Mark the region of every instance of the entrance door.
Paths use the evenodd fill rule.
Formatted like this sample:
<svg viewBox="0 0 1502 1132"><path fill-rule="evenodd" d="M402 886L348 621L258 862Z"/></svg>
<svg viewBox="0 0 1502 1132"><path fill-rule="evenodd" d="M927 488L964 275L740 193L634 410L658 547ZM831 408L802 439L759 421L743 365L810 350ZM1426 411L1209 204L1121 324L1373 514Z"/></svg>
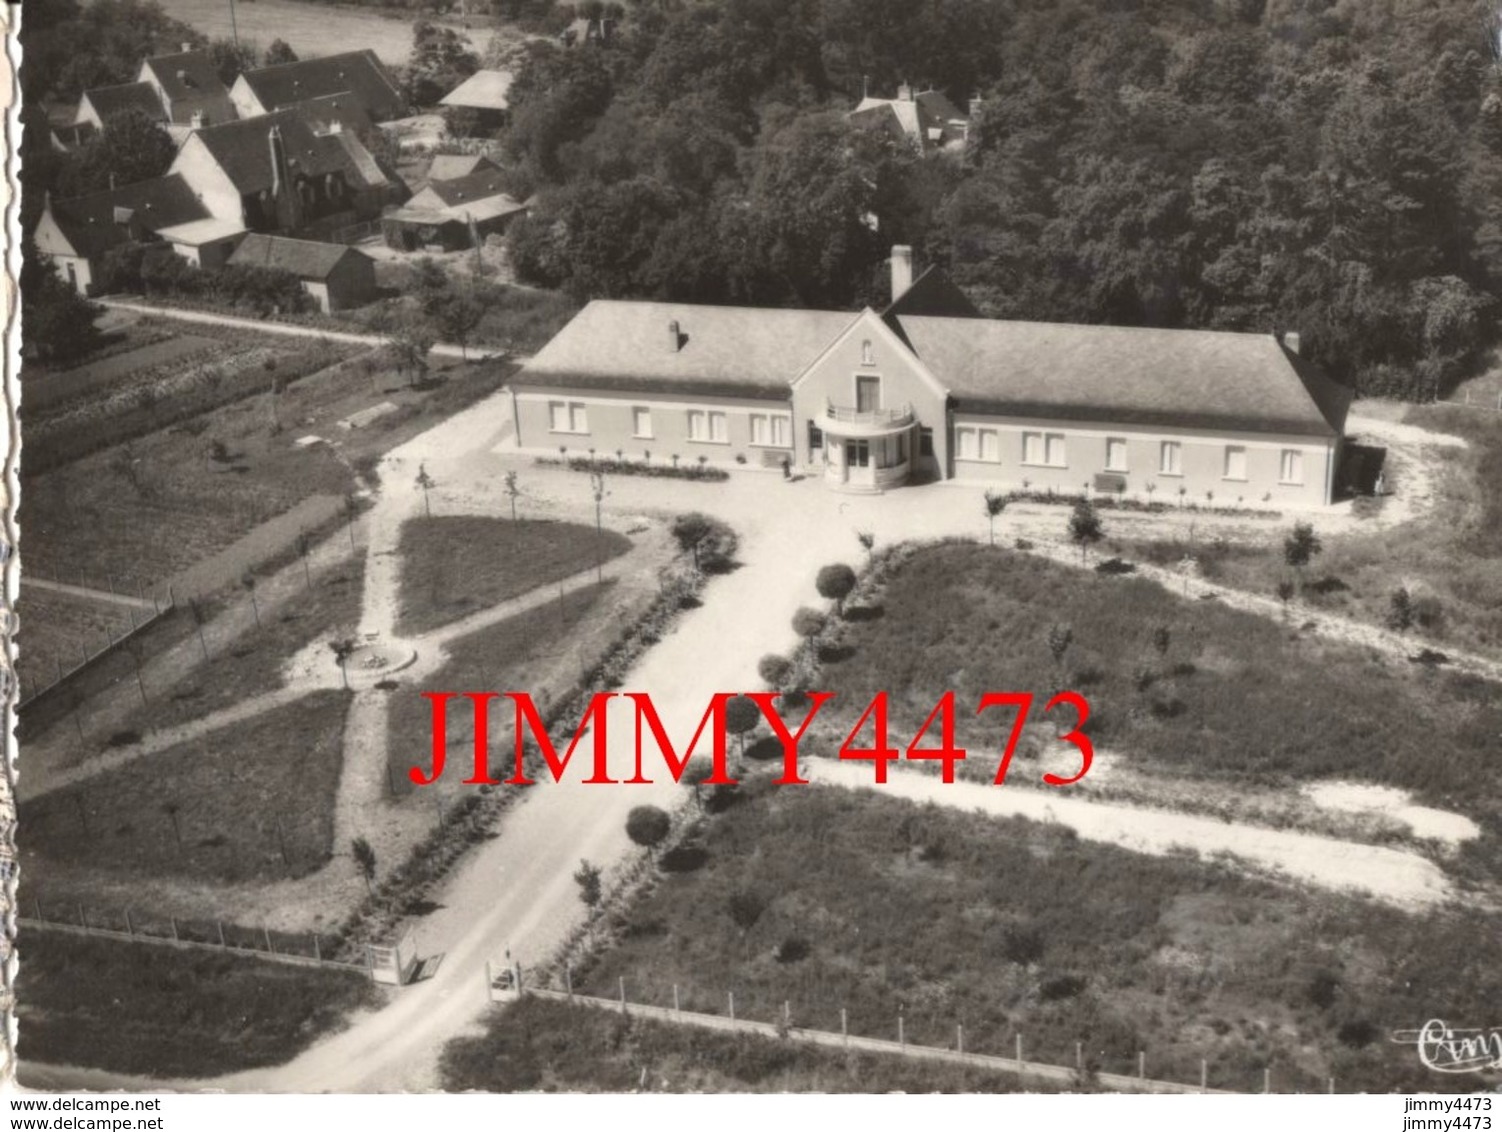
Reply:
<svg viewBox="0 0 1502 1132"><path fill-rule="evenodd" d="M880 378L876 376L866 376L858 375L856 379L857 411L864 413L877 411L880 407Z"/></svg>
<svg viewBox="0 0 1502 1132"><path fill-rule="evenodd" d="M870 442L864 439L849 439L845 444L847 476L848 482L863 483L873 482L871 467Z"/></svg>

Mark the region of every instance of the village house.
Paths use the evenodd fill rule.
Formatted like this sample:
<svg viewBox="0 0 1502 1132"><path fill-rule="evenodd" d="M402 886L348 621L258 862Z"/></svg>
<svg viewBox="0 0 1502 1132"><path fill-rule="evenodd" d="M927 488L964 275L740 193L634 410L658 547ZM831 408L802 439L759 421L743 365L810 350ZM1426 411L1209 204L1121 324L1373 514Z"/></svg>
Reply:
<svg viewBox="0 0 1502 1132"><path fill-rule="evenodd" d="M94 131L103 131L111 117L130 110L139 111L152 121L164 124L169 120L155 88L148 82L134 82L91 89L83 92L73 122L73 127L90 127Z"/></svg>
<svg viewBox="0 0 1502 1132"><path fill-rule="evenodd" d="M916 93L910 85L903 83L895 99L882 99L866 95L848 117L851 123L860 127L887 131L896 139L905 139L925 154L941 150L962 148L968 135L971 119L977 109L977 101L972 101L970 115L963 113L941 92L930 89Z"/></svg>
<svg viewBox="0 0 1502 1132"><path fill-rule="evenodd" d="M60 277L84 296L95 292L102 258L112 249L128 242L155 239L165 230L206 220L210 214L182 176L169 175L70 199L47 198L34 236L35 247L51 264Z"/></svg>
<svg viewBox="0 0 1502 1132"><path fill-rule="evenodd" d="M472 172L449 179L434 179L412 197L404 207L390 211L383 217L382 228L387 245L399 251L435 250L448 251L473 247L490 235L503 233L512 221L527 212L528 206L507 194L501 186L498 168L484 159Z"/></svg>
<svg viewBox="0 0 1502 1132"><path fill-rule="evenodd" d="M403 187L382 169L353 132L338 129L323 134L310 125L304 109L289 109L195 131L182 145L170 169L190 184L210 214L253 231L326 236L348 226L377 219L387 203L399 198Z"/></svg>
<svg viewBox="0 0 1502 1132"><path fill-rule="evenodd" d="M196 129L233 120L236 116L235 108L208 52L195 50L185 43L181 52L145 59L137 80L152 87L169 123L174 126Z"/></svg>
<svg viewBox="0 0 1502 1132"><path fill-rule="evenodd" d="M479 70L439 101L448 112L445 116L451 133L456 132L455 125L463 127L458 132L463 136L485 136L505 126L510 108L509 91L514 79L510 72L498 70Z"/></svg>
<svg viewBox="0 0 1502 1132"><path fill-rule="evenodd" d="M982 318L942 273L932 269L914 282L911 248L897 247L892 256L893 302L883 311L835 312L610 301L592 301L512 379L514 435L522 448L653 460L737 462L802 469L843 490L880 491L932 480L969 480L1005 488L1119 494L1162 500L1304 508L1328 504L1335 495L1349 393L1300 356L1298 336L1003 321Z"/></svg>
<svg viewBox="0 0 1502 1132"><path fill-rule="evenodd" d="M314 298L320 310L326 313L367 304L377 296L374 263L370 257L352 247L251 232L242 239L228 261L231 266L252 266L286 271L296 276L306 292Z"/></svg>
<svg viewBox="0 0 1502 1132"><path fill-rule="evenodd" d="M242 119L267 114L316 98L343 96L352 98L373 122L382 122L405 116L407 104L391 75L371 50L364 49L259 68L241 74L230 91L230 96Z"/></svg>

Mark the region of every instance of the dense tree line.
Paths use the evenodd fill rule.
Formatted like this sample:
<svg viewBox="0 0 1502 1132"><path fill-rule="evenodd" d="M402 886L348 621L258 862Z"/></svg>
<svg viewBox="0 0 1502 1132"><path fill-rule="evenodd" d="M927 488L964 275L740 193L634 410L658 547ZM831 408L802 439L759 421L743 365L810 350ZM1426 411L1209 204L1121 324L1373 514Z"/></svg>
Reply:
<svg viewBox="0 0 1502 1132"><path fill-rule="evenodd" d="M513 231L512 247L524 276L586 296L633 296L844 307L877 298L886 248L905 241L947 268L989 314L1006 317L1301 332L1308 352L1341 379L1369 391L1428 397L1461 374L1491 340L1502 269L1502 94L1495 17L1474 0L1000 0L732 0L696 5L634 2L612 49L571 50L535 41L514 61L513 119L503 138L518 193L540 190L540 207ZM964 153L920 160L908 146L850 128L844 116L864 89L889 96L901 80L940 88L961 108L977 93L982 105Z"/></svg>

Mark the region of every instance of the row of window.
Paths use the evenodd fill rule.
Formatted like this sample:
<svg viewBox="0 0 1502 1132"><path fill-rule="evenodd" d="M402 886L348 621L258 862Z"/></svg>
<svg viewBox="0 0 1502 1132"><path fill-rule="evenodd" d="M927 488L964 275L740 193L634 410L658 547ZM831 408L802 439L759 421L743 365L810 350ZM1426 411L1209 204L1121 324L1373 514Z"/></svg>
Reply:
<svg viewBox="0 0 1502 1132"><path fill-rule="evenodd" d="M1021 464L1028 466L1064 468L1067 464L1065 436L1061 433L1027 431L1022 433ZM1002 461L1000 430L975 426L957 426L955 431L957 459L998 463ZM1303 452L1298 449L1283 449L1280 456L1280 482L1292 485L1304 484ZM1247 451L1244 446L1230 445L1224 449L1223 479L1236 481L1247 481ZM1123 473L1129 471L1127 439L1108 436L1106 443L1105 471ZM1158 473L1175 476L1182 475L1182 443L1177 441L1161 441Z"/></svg>
<svg viewBox="0 0 1502 1132"><path fill-rule="evenodd" d="M688 439L699 442L729 444L727 413L721 410L690 409L686 411ZM764 413L750 413L749 417L751 444L757 446L791 447L790 420L786 416ZM589 434L586 405L580 402L550 401L549 405L550 427L554 433ZM633 436L637 439L654 439L652 410L646 407L632 407Z"/></svg>

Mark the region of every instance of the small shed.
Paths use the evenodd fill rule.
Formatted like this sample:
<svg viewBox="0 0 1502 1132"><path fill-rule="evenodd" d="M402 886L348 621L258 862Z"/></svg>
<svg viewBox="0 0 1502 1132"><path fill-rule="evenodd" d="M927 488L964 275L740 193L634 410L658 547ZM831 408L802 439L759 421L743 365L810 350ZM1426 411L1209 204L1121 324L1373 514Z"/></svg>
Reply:
<svg viewBox="0 0 1502 1132"><path fill-rule="evenodd" d="M251 232L243 238L227 262L232 266L247 265L288 271L298 277L305 291L313 297L322 311L327 312L361 306L374 300L378 294L373 259L349 246Z"/></svg>

